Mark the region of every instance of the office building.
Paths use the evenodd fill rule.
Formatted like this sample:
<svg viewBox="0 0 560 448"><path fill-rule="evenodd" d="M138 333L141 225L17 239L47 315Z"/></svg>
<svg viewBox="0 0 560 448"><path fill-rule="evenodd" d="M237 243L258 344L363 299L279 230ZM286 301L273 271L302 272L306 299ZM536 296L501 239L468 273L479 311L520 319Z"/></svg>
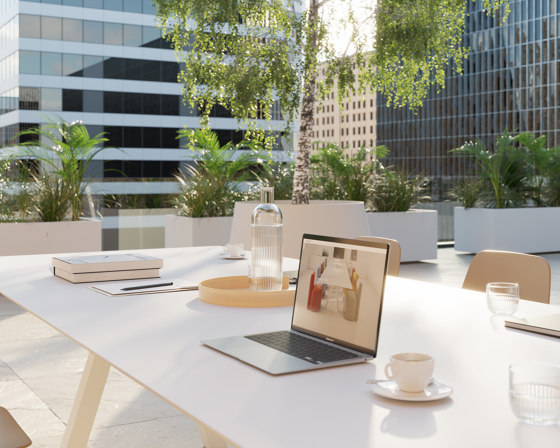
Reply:
<svg viewBox="0 0 560 448"><path fill-rule="evenodd" d="M190 152L182 147L176 136L177 129L199 127L198 114L183 102L177 76L179 66L174 53L155 24L155 11L151 0L1 0L0 6L0 147L13 145L14 137L20 130L35 126L47 120L84 121L92 135L106 131L109 147L98 155L94 169L108 177L122 177L129 181L144 179L170 179L181 161L190 160ZM126 187L121 183L105 183L99 191L117 193L158 193L174 191L175 182L127 182ZM237 122L223 109L215 108L210 123L222 142L242 140L243 132L238 130ZM275 129L282 129L283 123L278 119L271 124Z"/></svg>
<svg viewBox="0 0 560 448"><path fill-rule="evenodd" d="M349 153L354 153L363 146L373 148L376 144L376 93L368 91L365 95L356 93L344 99L341 108L335 91L328 94L324 100L317 99L315 105L315 121L313 129L313 145L314 149L325 146L330 143L334 143L338 145ZM319 82L324 76L325 69L320 67L318 75Z"/></svg>
<svg viewBox="0 0 560 448"><path fill-rule="evenodd" d="M466 31L464 38L472 50L464 66L464 75L448 75L445 89L438 93L432 91L417 115L407 110L397 110L386 107L384 97L378 97L377 143L386 145L390 148L389 162L432 177L440 185L443 196L450 180L467 174L469 170L464 159L449 154L450 150L460 146L467 141L480 140L487 145L492 145L496 137L506 131L514 133L528 131L538 135L547 134L549 146L560 145L560 0L512 0L510 14L504 24L500 26L501 17L490 18L483 9L482 2L467 2Z"/></svg>

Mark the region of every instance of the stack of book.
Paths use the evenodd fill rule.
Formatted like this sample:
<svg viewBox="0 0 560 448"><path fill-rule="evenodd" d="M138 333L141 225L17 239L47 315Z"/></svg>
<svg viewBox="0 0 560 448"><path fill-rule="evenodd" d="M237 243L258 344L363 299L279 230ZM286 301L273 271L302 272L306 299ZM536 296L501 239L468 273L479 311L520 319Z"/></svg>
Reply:
<svg viewBox="0 0 560 448"><path fill-rule="evenodd" d="M89 255L66 257L53 257L52 261L52 265L54 269L54 275L74 283L93 282L102 281L139 279L160 277L160 269L163 265L163 259L141 254L109 254L107 255Z"/></svg>

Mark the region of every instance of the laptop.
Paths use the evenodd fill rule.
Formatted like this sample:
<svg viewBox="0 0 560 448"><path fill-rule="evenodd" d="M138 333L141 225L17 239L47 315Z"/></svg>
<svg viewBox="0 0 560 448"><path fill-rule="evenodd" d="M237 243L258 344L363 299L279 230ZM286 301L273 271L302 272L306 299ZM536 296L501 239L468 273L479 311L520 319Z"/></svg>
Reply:
<svg viewBox="0 0 560 448"><path fill-rule="evenodd" d="M303 234L297 283L290 330L215 339L202 341L205 345L273 375L277 375L364 362L376 357L389 249L389 244L343 238Z"/></svg>

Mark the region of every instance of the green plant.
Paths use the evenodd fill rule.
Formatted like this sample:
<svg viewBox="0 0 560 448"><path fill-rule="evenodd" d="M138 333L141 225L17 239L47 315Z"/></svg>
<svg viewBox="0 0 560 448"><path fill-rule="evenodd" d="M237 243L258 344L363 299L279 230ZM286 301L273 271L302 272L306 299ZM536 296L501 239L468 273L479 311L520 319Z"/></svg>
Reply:
<svg viewBox="0 0 560 448"><path fill-rule="evenodd" d="M548 167L548 175L547 180L544 187L544 195L547 201L547 205L555 207L560 207L560 150L557 149L552 155Z"/></svg>
<svg viewBox="0 0 560 448"><path fill-rule="evenodd" d="M169 194L116 194L112 195L105 195L103 199L104 205L105 208L120 209L134 209L145 208L152 209L172 207L172 202L175 198L175 195Z"/></svg>
<svg viewBox="0 0 560 448"><path fill-rule="evenodd" d="M314 153L311 159L311 198L316 199L341 200L350 200L367 202L369 194L369 188L377 171L377 159L387 156L388 151L386 147L380 146L372 150L362 147L355 153L347 156L338 145L331 143Z"/></svg>
<svg viewBox="0 0 560 448"><path fill-rule="evenodd" d="M67 187L64 180L50 173L41 172L33 176L35 186L33 195L31 198L31 203L34 210L37 214L40 220L44 222L61 221L65 218L71 205L71 191Z"/></svg>
<svg viewBox="0 0 560 448"><path fill-rule="evenodd" d="M90 163L97 154L104 149L102 145L107 139L103 137L103 132L91 138L86 127L80 120L70 123L63 121L55 122L51 121L41 127L24 130L17 135L24 136L30 140L18 145L19 152L15 156L34 159L42 165L42 178L47 175L57 177L62 183L62 188L68 192L72 220L78 220L82 209L82 197L91 178L86 177L86 171ZM56 188L60 186L59 181L49 180L43 187L51 186ZM54 191L50 199L57 197L62 200L66 195L58 197Z"/></svg>
<svg viewBox="0 0 560 448"><path fill-rule="evenodd" d="M240 148L254 145L245 141L235 146L230 141L225 145L221 146L215 132L205 129L197 130L180 130L179 136L187 139L189 147L193 153L194 163L183 169L175 176L180 185L180 192L173 202L175 207L180 215L195 217L227 216L232 215L235 202L245 198L245 194L239 190L239 184L252 176L251 168L263 164L269 158L257 150L240 150Z"/></svg>
<svg viewBox="0 0 560 448"><path fill-rule="evenodd" d="M263 173L258 175L257 176L257 184L250 187L248 199L260 199L260 188L263 186L267 186L274 187L274 200L288 200L292 198L293 180L295 165L293 162L287 163L278 162L278 163L263 165Z"/></svg>
<svg viewBox="0 0 560 448"><path fill-rule="evenodd" d="M19 161L9 158L0 160L0 222L4 222L23 221L31 218L33 210L32 204L33 192L31 186L31 178L29 173L29 169L26 165L25 161Z"/></svg>
<svg viewBox="0 0 560 448"><path fill-rule="evenodd" d="M556 180L560 173L558 166L558 161L560 158L560 147L547 148L547 135L536 137L532 134L528 132L524 132L513 137L513 141L517 142L527 149L528 153L528 162L529 170L528 185L531 195L530 197L534 202L536 206L542 206L549 205L550 201L556 201L549 195L555 196L554 187L550 188L557 182Z"/></svg>
<svg viewBox="0 0 560 448"><path fill-rule="evenodd" d="M451 199L455 200L461 204L465 208L473 208L479 202L481 193L483 190L483 184L481 180L477 178L465 178L457 182L451 189L450 193Z"/></svg>
<svg viewBox="0 0 560 448"><path fill-rule="evenodd" d="M426 194L428 179L418 175L410 175L404 171L387 168L381 168L374 179L370 194L370 200L376 212L403 212L409 210L412 205L431 199Z"/></svg>
<svg viewBox="0 0 560 448"><path fill-rule="evenodd" d="M493 208L501 208L516 207L525 204L529 188L528 180L531 174L529 151L522 145L518 145L516 141L508 132L497 137L493 151L488 150L482 142L469 142L458 148L451 150L451 152L467 156L474 161L479 170L479 175L484 185L490 184L490 188L482 188L482 201L484 205Z"/></svg>

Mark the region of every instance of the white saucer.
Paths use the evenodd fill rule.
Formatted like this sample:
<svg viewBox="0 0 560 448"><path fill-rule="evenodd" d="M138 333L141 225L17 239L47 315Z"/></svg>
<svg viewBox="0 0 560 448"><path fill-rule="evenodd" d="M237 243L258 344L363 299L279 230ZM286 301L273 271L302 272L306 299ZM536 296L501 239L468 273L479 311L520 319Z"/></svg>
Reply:
<svg viewBox="0 0 560 448"><path fill-rule="evenodd" d="M415 393L400 391L395 381L387 380L372 384L373 392L384 397L397 400L408 401L432 401L444 398L450 395L454 391L451 387L443 383L434 381L426 387L424 391Z"/></svg>
<svg viewBox="0 0 560 448"><path fill-rule="evenodd" d="M245 255L241 255L237 257L233 257L229 256L227 254L220 257L221 259L230 260L242 260L247 259Z"/></svg>

